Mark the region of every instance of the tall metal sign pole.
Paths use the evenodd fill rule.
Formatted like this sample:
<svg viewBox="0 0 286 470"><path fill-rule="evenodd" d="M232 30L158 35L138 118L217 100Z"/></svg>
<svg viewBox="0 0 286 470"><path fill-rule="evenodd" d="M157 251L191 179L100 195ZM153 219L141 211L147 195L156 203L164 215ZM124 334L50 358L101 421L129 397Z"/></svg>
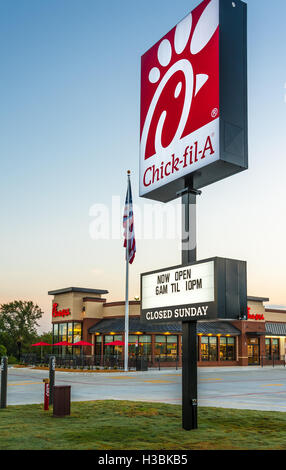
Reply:
<svg viewBox="0 0 286 470"><path fill-rule="evenodd" d="M197 429L197 338L197 321L190 322L184 320L182 323L182 425L185 430ZM197 261L196 223L196 197L201 193L192 189L192 178L189 181L190 186L186 188L186 192L182 196L182 265L187 265Z"/></svg>
<svg viewBox="0 0 286 470"><path fill-rule="evenodd" d="M1 360L1 393L0 408L6 408L7 404L7 391L8 371L8 358L4 355Z"/></svg>
<svg viewBox="0 0 286 470"><path fill-rule="evenodd" d="M129 338L129 254L130 232L130 219L129 221L130 209L128 196L128 192L127 194L125 211L127 208L126 232L126 238L127 236L126 245L126 264L125 297L125 333L124 356L124 368L125 372L128 372L128 366L129 352L128 348ZM128 190L129 192L130 178L130 171L128 171L127 176L128 181L127 182Z"/></svg>
<svg viewBox="0 0 286 470"><path fill-rule="evenodd" d="M49 361L49 404L52 405L53 403L54 392L55 378L55 366L56 360L55 356L50 356Z"/></svg>

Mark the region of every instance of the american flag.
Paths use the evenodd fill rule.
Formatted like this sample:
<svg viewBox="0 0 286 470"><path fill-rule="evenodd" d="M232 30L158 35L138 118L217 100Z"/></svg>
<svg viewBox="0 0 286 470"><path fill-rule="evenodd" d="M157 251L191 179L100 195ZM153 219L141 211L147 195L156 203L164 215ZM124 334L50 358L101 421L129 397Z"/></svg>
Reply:
<svg viewBox="0 0 286 470"><path fill-rule="evenodd" d="M128 174L128 184L125 205L123 220L124 234L124 247L127 248L127 242L128 244L128 248L126 251L126 255L130 264L132 264L134 260L136 251L135 233L134 228L134 220L132 202L132 195L130 178ZM128 232L128 226L129 228L129 235Z"/></svg>

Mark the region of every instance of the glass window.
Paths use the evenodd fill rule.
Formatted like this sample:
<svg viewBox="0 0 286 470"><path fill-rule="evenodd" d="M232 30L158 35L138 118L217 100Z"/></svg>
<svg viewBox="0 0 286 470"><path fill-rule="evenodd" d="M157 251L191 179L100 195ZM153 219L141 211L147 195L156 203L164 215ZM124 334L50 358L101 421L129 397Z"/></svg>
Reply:
<svg viewBox="0 0 286 470"><path fill-rule="evenodd" d="M59 327L58 329L59 325L57 324L53 324L53 331L54 335L58 336L56 335L58 335L58 331Z"/></svg>
<svg viewBox="0 0 286 470"><path fill-rule="evenodd" d="M97 356L101 356L101 348L102 340L102 336L95 336L94 353Z"/></svg>
<svg viewBox="0 0 286 470"><path fill-rule="evenodd" d="M176 359L178 352L178 337L174 335L156 335L155 340L155 355L160 357L163 356L162 359L169 360L176 360Z"/></svg>
<svg viewBox="0 0 286 470"><path fill-rule="evenodd" d="M135 354L139 354L139 336L137 335L129 335L129 344L128 348L129 356L134 357L137 355Z"/></svg>
<svg viewBox="0 0 286 470"><path fill-rule="evenodd" d="M201 360L204 361L208 361L209 354L208 353L208 337L202 336L201 339Z"/></svg>
<svg viewBox="0 0 286 470"><path fill-rule="evenodd" d="M108 355L106 356L113 355L114 353L114 346L109 345L106 343L110 343L113 342L113 335L105 335L104 338L104 355Z"/></svg>
<svg viewBox="0 0 286 470"><path fill-rule="evenodd" d="M80 323L74 323L73 326L73 342L77 342L81 340L82 338L82 324Z"/></svg>
<svg viewBox="0 0 286 470"><path fill-rule="evenodd" d="M266 338L265 341L265 347L266 359L271 360L271 340L270 338Z"/></svg>
<svg viewBox="0 0 286 470"><path fill-rule="evenodd" d="M59 339L60 343L62 341L67 341L67 324L65 323L61 323L63 324L59 324Z"/></svg>
<svg viewBox="0 0 286 470"><path fill-rule="evenodd" d="M158 356L166 355L166 337L162 335L156 335L155 338L155 355Z"/></svg>
<svg viewBox="0 0 286 470"><path fill-rule="evenodd" d="M155 342L165 342L166 340L166 336L162 335L156 335L155 340Z"/></svg>
<svg viewBox="0 0 286 470"><path fill-rule="evenodd" d="M173 358L175 361L177 354L177 336L167 336L167 357L172 360Z"/></svg>
<svg viewBox="0 0 286 470"><path fill-rule="evenodd" d="M104 355L107 356L117 356L122 355L123 350L123 346L109 345L106 343L111 343L115 341L122 341L122 335L105 335L104 338Z"/></svg>
<svg viewBox="0 0 286 470"><path fill-rule="evenodd" d="M72 344L73 342L73 323L68 323L67 330L68 338L68 342ZM70 352L72 352L71 350Z"/></svg>
<svg viewBox="0 0 286 470"><path fill-rule="evenodd" d="M278 359L279 357L279 339L277 338L273 338L272 341L272 357L274 357L274 359Z"/></svg>
<svg viewBox="0 0 286 470"><path fill-rule="evenodd" d="M209 360L212 361L217 361L217 337L209 337Z"/></svg>
<svg viewBox="0 0 286 470"><path fill-rule="evenodd" d="M220 360L223 361L234 361L235 359L235 338L233 337L220 337Z"/></svg>
<svg viewBox="0 0 286 470"><path fill-rule="evenodd" d="M151 343L151 335L141 335L140 338L140 342L143 343Z"/></svg>
<svg viewBox="0 0 286 470"><path fill-rule="evenodd" d="M279 338L265 338L265 347L266 359L271 360L274 358L275 359L279 359L280 353L279 342Z"/></svg>
<svg viewBox="0 0 286 470"><path fill-rule="evenodd" d="M73 323L68 323L67 329L68 331L68 336L72 341L73 333Z"/></svg>
<svg viewBox="0 0 286 470"><path fill-rule="evenodd" d="M140 335L138 339L139 343L139 354L142 355L147 356L151 356L151 335Z"/></svg>
<svg viewBox="0 0 286 470"><path fill-rule="evenodd" d="M102 341L103 337L101 336L95 336L95 355L97 356L101 356L101 351Z"/></svg>
<svg viewBox="0 0 286 470"><path fill-rule="evenodd" d="M201 338L201 360L204 361L217 361L217 337L213 337L203 336Z"/></svg>
<svg viewBox="0 0 286 470"><path fill-rule="evenodd" d="M167 339L167 343L177 343L177 336L171 336L167 335L166 337Z"/></svg>
<svg viewBox="0 0 286 470"><path fill-rule="evenodd" d="M55 343L59 342L58 337L59 325L57 324L53 324L53 343Z"/></svg>
<svg viewBox="0 0 286 470"><path fill-rule="evenodd" d="M113 342L113 336L107 335L105 335L104 340L105 345L107 343Z"/></svg>

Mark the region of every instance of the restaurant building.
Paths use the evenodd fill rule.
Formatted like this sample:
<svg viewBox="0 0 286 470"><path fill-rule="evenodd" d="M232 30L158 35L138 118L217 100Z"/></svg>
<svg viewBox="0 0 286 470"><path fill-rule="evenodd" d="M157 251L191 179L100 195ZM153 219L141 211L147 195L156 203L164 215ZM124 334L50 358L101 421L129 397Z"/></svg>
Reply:
<svg viewBox="0 0 286 470"><path fill-rule="evenodd" d="M198 366L233 366L266 365L274 362L284 364L286 341L286 310L268 308L264 306L270 299L262 297L248 297L248 320L222 321L201 321L197 323L198 354ZM123 360L124 346L112 346L105 344L116 341L124 341L125 301L108 302L104 296L109 292L105 290L70 287L47 292L53 296L52 316L53 336L53 344L64 340L71 344L81 340L89 342L93 346L85 346L84 354L103 359L109 356L116 356ZM181 323L149 324L140 320L140 301L129 301L129 355L134 358L136 354L148 357L149 365L157 365L159 360L162 366L181 366L182 334ZM54 355L78 355L82 352L78 346L54 346Z"/></svg>

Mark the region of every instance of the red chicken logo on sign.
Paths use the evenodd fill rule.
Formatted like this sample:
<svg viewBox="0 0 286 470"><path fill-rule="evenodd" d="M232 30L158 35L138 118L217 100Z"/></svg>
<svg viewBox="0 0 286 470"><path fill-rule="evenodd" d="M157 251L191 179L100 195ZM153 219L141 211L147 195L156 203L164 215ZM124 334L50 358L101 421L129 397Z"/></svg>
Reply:
<svg viewBox="0 0 286 470"><path fill-rule="evenodd" d="M185 144L185 140L196 131L200 130L219 117L219 0L205 0L156 44L142 56L141 81L141 166L143 161L143 173L146 168L147 160L154 156L158 156L158 165L170 158L172 154L180 159L183 147L178 155L178 143ZM215 137L211 127L206 130L205 136L200 133L197 137L197 161L200 147L202 152L207 138Z"/></svg>

